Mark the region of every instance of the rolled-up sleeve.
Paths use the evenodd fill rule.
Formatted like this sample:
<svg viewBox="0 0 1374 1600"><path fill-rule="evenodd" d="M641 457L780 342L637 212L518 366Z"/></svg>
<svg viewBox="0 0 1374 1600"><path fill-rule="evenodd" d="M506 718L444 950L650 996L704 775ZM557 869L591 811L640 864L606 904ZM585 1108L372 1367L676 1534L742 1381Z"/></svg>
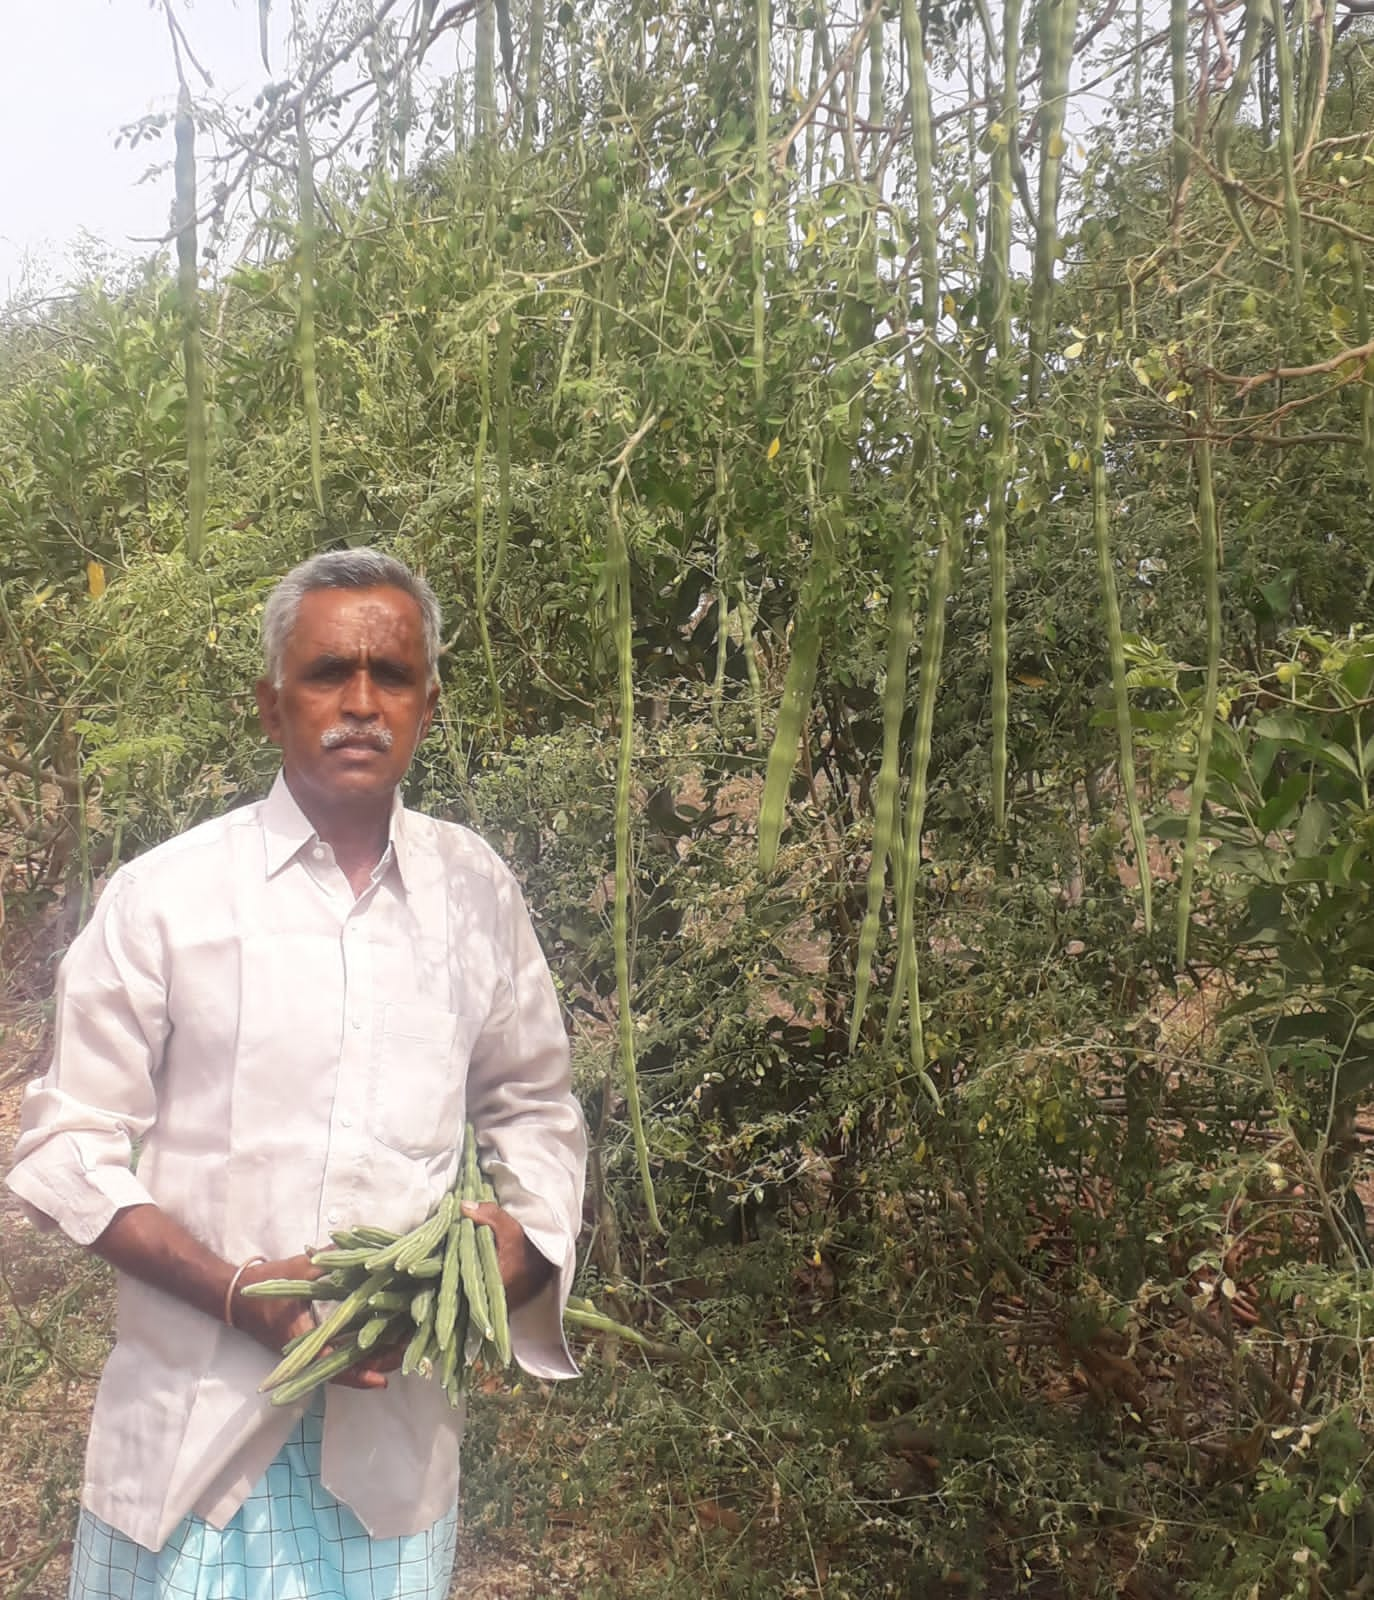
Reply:
<svg viewBox="0 0 1374 1600"><path fill-rule="evenodd" d="M154 1079L167 1033L166 981L157 928L138 914L137 883L126 868L112 879L86 928L72 944L61 966L57 985L54 1054L47 1074L26 1089L12 1167L5 1181L39 1228L58 1227L81 1246L94 1242L121 1208L152 1201L131 1166L134 1147L152 1125L155 1114Z"/></svg>
<svg viewBox="0 0 1374 1600"><path fill-rule="evenodd" d="M587 1149L584 1119L572 1090L569 1046L554 985L517 884L508 875L498 896L508 977L470 1058L468 1115L476 1131L482 1164L502 1206L520 1223L531 1242L558 1270L544 1290L510 1316L515 1358L534 1376L553 1378L577 1376L563 1333L562 1314L574 1278L576 1242L581 1223Z"/></svg>

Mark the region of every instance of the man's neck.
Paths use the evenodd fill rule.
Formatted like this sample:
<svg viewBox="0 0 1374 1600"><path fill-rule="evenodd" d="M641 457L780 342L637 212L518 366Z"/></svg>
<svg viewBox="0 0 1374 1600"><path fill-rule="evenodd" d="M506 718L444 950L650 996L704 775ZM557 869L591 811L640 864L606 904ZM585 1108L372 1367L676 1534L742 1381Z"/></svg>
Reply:
<svg viewBox="0 0 1374 1600"><path fill-rule="evenodd" d="M302 792L289 770L284 774L287 786L300 809L322 842L330 846L336 862L358 894L364 888L388 846L394 793L381 800L356 801L350 804L330 805L319 796Z"/></svg>

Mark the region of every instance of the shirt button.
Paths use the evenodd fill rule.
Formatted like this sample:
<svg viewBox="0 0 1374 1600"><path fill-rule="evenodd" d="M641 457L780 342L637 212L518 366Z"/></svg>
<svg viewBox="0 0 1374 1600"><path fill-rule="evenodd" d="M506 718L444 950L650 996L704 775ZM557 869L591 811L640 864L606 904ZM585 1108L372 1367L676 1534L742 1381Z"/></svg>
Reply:
<svg viewBox="0 0 1374 1600"><path fill-rule="evenodd" d="M339 1211L331 1209L327 1214L327 1219L330 1224L337 1224L339 1221Z"/></svg>
<svg viewBox="0 0 1374 1600"><path fill-rule="evenodd" d="M350 1018L350 1024L355 1029L361 1029L362 1025L363 1025L361 1017L355 1015Z"/></svg>
<svg viewBox="0 0 1374 1600"><path fill-rule="evenodd" d="M311 852L313 858L317 860L323 860L325 853L324 846L316 845Z"/></svg>
<svg viewBox="0 0 1374 1600"><path fill-rule="evenodd" d="M341 1126L345 1128L352 1128L352 1117L345 1115L340 1118Z"/></svg>

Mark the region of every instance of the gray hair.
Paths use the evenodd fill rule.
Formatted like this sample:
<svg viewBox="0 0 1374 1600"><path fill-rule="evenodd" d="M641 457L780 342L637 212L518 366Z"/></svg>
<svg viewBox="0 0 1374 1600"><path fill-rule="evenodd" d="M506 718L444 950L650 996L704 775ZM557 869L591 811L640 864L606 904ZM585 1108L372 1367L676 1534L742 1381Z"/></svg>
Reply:
<svg viewBox="0 0 1374 1600"><path fill-rule="evenodd" d="M281 688L286 644L297 620L301 600L308 592L324 589L365 589L392 586L414 599L421 613L424 649L429 682L437 682L441 620L439 604L428 582L394 557L370 547L321 552L295 567L276 585L266 601L262 617L261 632L265 672L274 686Z"/></svg>

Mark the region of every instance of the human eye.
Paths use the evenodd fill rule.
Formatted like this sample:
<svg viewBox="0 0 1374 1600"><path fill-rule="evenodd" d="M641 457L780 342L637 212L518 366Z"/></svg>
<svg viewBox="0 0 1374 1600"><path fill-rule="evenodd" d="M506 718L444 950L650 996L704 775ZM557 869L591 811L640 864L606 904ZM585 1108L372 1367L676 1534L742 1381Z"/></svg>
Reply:
<svg viewBox="0 0 1374 1600"><path fill-rule="evenodd" d="M340 658L327 657L316 660L307 668L304 675L308 682L323 684L337 684L346 680L352 669L349 662Z"/></svg>

